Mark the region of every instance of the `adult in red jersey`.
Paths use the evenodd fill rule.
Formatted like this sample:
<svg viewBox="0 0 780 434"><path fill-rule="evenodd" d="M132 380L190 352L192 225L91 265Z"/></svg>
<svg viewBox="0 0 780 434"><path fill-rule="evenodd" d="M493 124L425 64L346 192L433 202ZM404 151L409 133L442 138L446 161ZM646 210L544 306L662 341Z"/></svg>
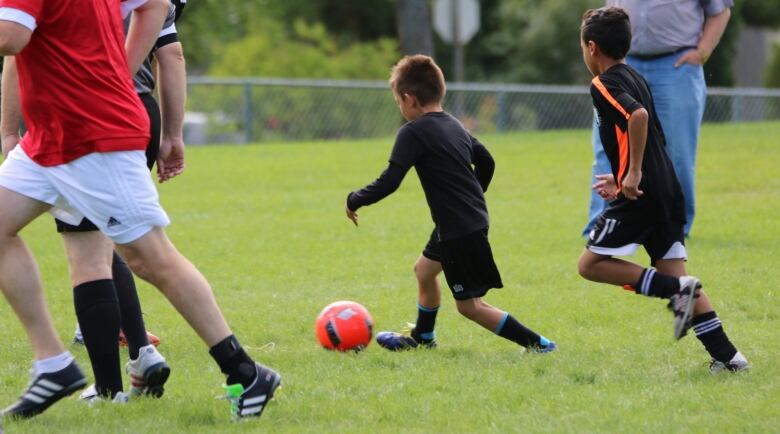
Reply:
<svg viewBox="0 0 780 434"><path fill-rule="evenodd" d="M197 269L173 247L162 228L169 223L148 173L144 152L149 139L149 119L133 88L130 73L137 59L126 57L119 0L57 0L0 0L0 55L15 55L22 111L29 130L0 167L0 279L0 287L27 331L36 357L32 381L18 402L4 410L4 415L27 417L40 413L61 398L86 385L84 377L55 334L47 311L35 262L17 232L47 210L66 223L78 224L85 216L117 245L138 274L160 289L206 343L229 383L232 408L239 416L259 416L281 380L277 373L253 361L243 350L224 319L214 299L211 287ZM159 12L157 28L150 39L153 43L169 5L166 0L133 0ZM141 52L138 65L152 45L133 50L133 44L142 44L142 38L130 38L127 43L129 53ZM105 266L92 279L111 279L111 267ZM106 258L110 258L110 243L95 242L95 249L106 249Z"/></svg>

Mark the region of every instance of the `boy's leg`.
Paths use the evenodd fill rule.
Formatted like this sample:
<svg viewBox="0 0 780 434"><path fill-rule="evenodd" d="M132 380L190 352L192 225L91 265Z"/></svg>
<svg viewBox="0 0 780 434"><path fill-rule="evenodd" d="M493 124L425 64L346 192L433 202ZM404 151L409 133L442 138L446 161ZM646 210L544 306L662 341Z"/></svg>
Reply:
<svg viewBox="0 0 780 434"><path fill-rule="evenodd" d="M460 300L456 299L456 305L459 312L464 316L498 335L527 348L538 349L545 349L551 346L551 342L547 339L524 326L510 314L488 304L480 297ZM554 349L554 346L549 349Z"/></svg>
<svg viewBox="0 0 780 434"><path fill-rule="evenodd" d="M426 343L435 341L435 322L441 301L441 289L437 277L442 272L441 263L421 255L415 263L414 271L418 284L418 314L415 327L411 334L417 342Z"/></svg>
<svg viewBox="0 0 780 434"><path fill-rule="evenodd" d="M713 308L708 296L701 290L694 306L694 312L691 322L694 332L712 358L711 371L716 372L723 370L743 370L749 367L748 362L730 341L723 328L721 322ZM684 260L658 260L655 265L659 271L672 276L686 276Z"/></svg>
<svg viewBox="0 0 780 434"><path fill-rule="evenodd" d="M73 231L61 232L69 264L76 313L95 378L95 389L99 396L111 398L123 390L117 338L120 326L120 312L110 264L113 244L107 237L97 230L77 232ZM58 222L58 228L63 228L63 222Z"/></svg>

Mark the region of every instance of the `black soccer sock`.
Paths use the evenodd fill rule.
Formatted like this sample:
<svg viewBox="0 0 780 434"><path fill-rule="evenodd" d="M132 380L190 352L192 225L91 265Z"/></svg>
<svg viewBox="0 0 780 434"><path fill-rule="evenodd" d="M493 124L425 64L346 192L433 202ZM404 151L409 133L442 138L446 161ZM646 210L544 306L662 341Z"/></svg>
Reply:
<svg viewBox="0 0 780 434"><path fill-rule="evenodd" d="M96 389L100 396L112 397L118 392L122 391L122 379L119 358L119 351L117 339L120 326L120 313L115 289L112 280L104 279L84 283L74 287L74 303L78 320L94 374Z"/></svg>
<svg viewBox="0 0 780 434"><path fill-rule="evenodd" d="M231 335L210 348L209 352L219 366L222 373L227 374L227 384L232 384L241 383L244 387L248 387L254 380L256 376L256 370L254 361L248 356L237 339L234 335Z"/></svg>
<svg viewBox="0 0 780 434"><path fill-rule="evenodd" d="M415 341L425 343L435 340L435 332L434 330L436 317L439 309L439 307L429 308L424 307L418 303L418 314L415 327L412 333L412 337Z"/></svg>
<svg viewBox="0 0 780 434"><path fill-rule="evenodd" d="M546 347L550 342L549 340L541 336L524 326L508 313L504 313L506 314L494 332L498 335L516 343L524 347L537 346Z"/></svg>
<svg viewBox="0 0 780 434"><path fill-rule="evenodd" d="M712 311L697 316L692 319L692 327L696 335L712 358L723 363L728 363L736 354L737 350L728 338L716 313Z"/></svg>
<svg viewBox="0 0 780 434"><path fill-rule="evenodd" d="M635 292L640 295L668 299L680 290L679 278L659 273L655 269L649 268L645 268L642 273L639 280L634 287Z"/></svg>
<svg viewBox="0 0 780 434"><path fill-rule="evenodd" d="M121 326L128 344L129 357L134 360L138 358L140 348L149 345L144 323L139 299L136 287L132 273L128 266L121 256L115 251L113 255L112 273L118 299L121 316Z"/></svg>

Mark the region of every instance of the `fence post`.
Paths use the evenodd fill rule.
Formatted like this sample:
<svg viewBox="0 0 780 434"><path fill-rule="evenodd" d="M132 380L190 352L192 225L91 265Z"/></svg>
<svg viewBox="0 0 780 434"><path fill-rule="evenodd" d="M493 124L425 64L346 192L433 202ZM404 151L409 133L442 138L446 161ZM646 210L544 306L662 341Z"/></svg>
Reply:
<svg viewBox="0 0 780 434"><path fill-rule="evenodd" d="M496 106L497 110L496 127L496 131L500 133L505 131L507 124L506 101L506 92L496 92Z"/></svg>
<svg viewBox="0 0 780 434"><path fill-rule="evenodd" d="M252 85L249 81L244 84L244 103L245 143L247 144L251 143L254 139L253 130L253 117L252 90Z"/></svg>

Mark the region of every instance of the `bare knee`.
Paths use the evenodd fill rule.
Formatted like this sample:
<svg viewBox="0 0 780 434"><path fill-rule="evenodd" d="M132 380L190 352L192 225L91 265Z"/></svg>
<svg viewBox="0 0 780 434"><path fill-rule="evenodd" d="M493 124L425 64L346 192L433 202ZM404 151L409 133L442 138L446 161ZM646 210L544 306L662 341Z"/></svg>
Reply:
<svg viewBox="0 0 780 434"><path fill-rule="evenodd" d="M429 283L434 281L441 270L440 264L422 256L415 262L413 269L415 276L420 283Z"/></svg>
<svg viewBox="0 0 780 434"><path fill-rule="evenodd" d="M144 280L148 282L153 282L154 280L151 270L140 255L125 255L124 259L128 266L135 275Z"/></svg>
<svg viewBox="0 0 780 434"><path fill-rule="evenodd" d="M580 257L578 261L578 274L582 277L588 280L593 280L594 275L593 272L593 267L597 264L601 257L586 250Z"/></svg>
<svg viewBox="0 0 780 434"><path fill-rule="evenodd" d="M470 299L468 300L460 300L456 301L456 304L458 312L465 317L473 321L477 317L480 306L481 301L476 299Z"/></svg>

